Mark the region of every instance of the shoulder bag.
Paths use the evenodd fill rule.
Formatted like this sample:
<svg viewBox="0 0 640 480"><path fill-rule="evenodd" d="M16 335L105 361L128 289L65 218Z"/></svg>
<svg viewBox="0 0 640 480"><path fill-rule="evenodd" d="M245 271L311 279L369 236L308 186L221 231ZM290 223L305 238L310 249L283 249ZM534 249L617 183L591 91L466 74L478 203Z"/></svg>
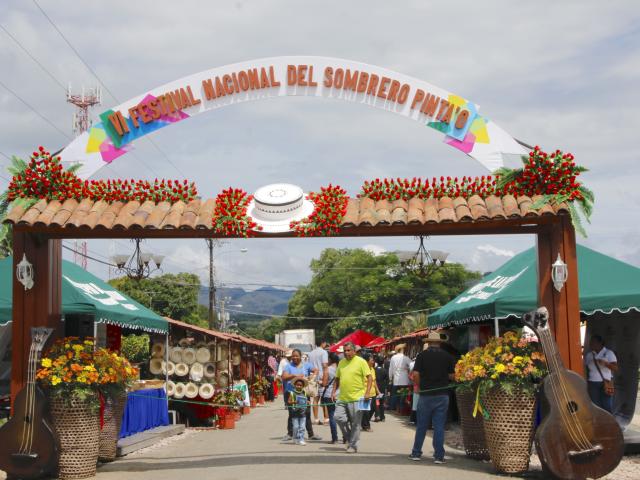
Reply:
<svg viewBox="0 0 640 480"><path fill-rule="evenodd" d="M609 380L604 379L604 378L600 369L596 356L594 352L592 352L594 363L603 381L603 385L604 393L608 396L613 396L615 392L615 388L614 386L613 379Z"/></svg>

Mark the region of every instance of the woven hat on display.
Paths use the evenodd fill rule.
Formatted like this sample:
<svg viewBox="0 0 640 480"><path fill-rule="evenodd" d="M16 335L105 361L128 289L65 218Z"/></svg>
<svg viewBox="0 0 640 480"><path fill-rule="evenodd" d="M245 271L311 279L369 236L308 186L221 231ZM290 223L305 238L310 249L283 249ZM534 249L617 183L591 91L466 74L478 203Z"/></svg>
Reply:
<svg viewBox="0 0 640 480"><path fill-rule="evenodd" d="M174 396L175 392L175 383L171 381L167 381L165 386L166 390L167 396L170 397Z"/></svg>
<svg viewBox="0 0 640 480"><path fill-rule="evenodd" d="M228 365L228 361L226 360L221 360L216 363L216 365L218 370L223 370L227 369Z"/></svg>
<svg viewBox="0 0 640 480"><path fill-rule="evenodd" d="M192 399L196 397L198 395L199 391L198 385L192 382L188 382L185 386L185 390L184 395L187 398Z"/></svg>
<svg viewBox="0 0 640 480"><path fill-rule="evenodd" d="M191 364L190 373L190 378L194 381L199 382L203 377L204 372L203 365L200 363L197 362L192 365Z"/></svg>
<svg viewBox="0 0 640 480"><path fill-rule="evenodd" d="M203 365L203 373L204 377L208 379L215 378L216 372L216 368L215 364L211 362L208 362Z"/></svg>
<svg viewBox="0 0 640 480"><path fill-rule="evenodd" d="M151 352L151 356L153 357L157 357L159 358L164 357L165 351L165 345L161 343L155 343L152 345Z"/></svg>
<svg viewBox="0 0 640 480"><path fill-rule="evenodd" d="M187 364L190 365L196 362L196 353L195 349L188 347L189 348L184 348L182 352L182 361Z"/></svg>
<svg viewBox="0 0 640 480"><path fill-rule="evenodd" d="M185 348L189 346L189 339L185 338L182 339L178 341L178 343L179 346Z"/></svg>
<svg viewBox="0 0 640 480"><path fill-rule="evenodd" d="M175 383L174 392L174 398L179 399L184 397L185 391L185 387L184 383L180 382L176 382L178 383Z"/></svg>
<svg viewBox="0 0 640 480"><path fill-rule="evenodd" d="M210 361L211 356L209 348L205 346L202 346L196 350L196 360L201 363L205 363L209 361Z"/></svg>
<svg viewBox="0 0 640 480"><path fill-rule="evenodd" d="M167 375L169 376L174 375L175 369L175 365L173 362L169 361L170 362L163 362L163 366L162 373Z"/></svg>
<svg viewBox="0 0 640 480"><path fill-rule="evenodd" d="M204 347L207 347L207 343L204 341L200 341L196 343L195 347L196 349Z"/></svg>
<svg viewBox="0 0 640 480"><path fill-rule="evenodd" d="M170 350L169 355L169 359L176 364L182 362L182 348L180 347L171 347Z"/></svg>
<svg viewBox="0 0 640 480"><path fill-rule="evenodd" d="M210 361L216 361L217 359L217 352L216 343L214 342L210 342L207 344L207 348L209 348L210 354Z"/></svg>
<svg viewBox="0 0 640 480"><path fill-rule="evenodd" d="M283 183L267 185L258 189L248 206L247 213L262 229L266 233L279 233L291 231L290 222L303 219L311 215L314 210L314 205L306 196L301 188L295 185Z"/></svg>
<svg viewBox="0 0 640 480"><path fill-rule="evenodd" d="M424 337L422 341L426 343L437 343L444 342L448 341L449 338L447 334L443 334L433 331L429 331L426 337Z"/></svg>
<svg viewBox="0 0 640 480"><path fill-rule="evenodd" d="M152 358L150 361L149 366L149 370L151 374L155 375L159 375L163 373L164 364L165 362L160 358Z"/></svg>
<svg viewBox="0 0 640 480"><path fill-rule="evenodd" d="M204 383L200 385L199 390L199 395L204 399L209 399L213 397L214 393L214 386L208 383Z"/></svg>
<svg viewBox="0 0 640 480"><path fill-rule="evenodd" d="M217 346L217 354L216 358L220 361L221 360L227 360L229 356L228 347L228 346L224 344L220 344L218 345Z"/></svg>
<svg viewBox="0 0 640 480"><path fill-rule="evenodd" d="M187 364L183 363L177 363L175 366L174 373L175 375L180 377L185 376L189 373L189 367Z"/></svg>
<svg viewBox="0 0 640 480"><path fill-rule="evenodd" d="M218 374L217 385L222 388L226 388L229 384L229 373L226 371L222 371Z"/></svg>

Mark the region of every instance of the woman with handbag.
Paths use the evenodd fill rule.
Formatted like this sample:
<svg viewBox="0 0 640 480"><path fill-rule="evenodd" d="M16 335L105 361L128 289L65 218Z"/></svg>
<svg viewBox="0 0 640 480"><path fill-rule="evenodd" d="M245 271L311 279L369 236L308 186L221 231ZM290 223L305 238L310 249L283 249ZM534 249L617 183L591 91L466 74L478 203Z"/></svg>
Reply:
<svg viewBox="0 0 640 480"><path fill-rule="evenodd" d="M597 406L613 414L613 396L615 392L613 378L613 374L618 369L616 356L613 352L605 347L603 338L599 335L592 335L589 344L589 350L586 354L584 359L587 378L588 393L593 403Z"/></svg>
<svg viewBox="0 0 640 480"><path fill-rule="evenodd" d="M337 424L334 418L335 410L335 404L331 398L335 388L335 378L337 365L340 360L339 356L335 352L330 352L328 356L327 379L327 384L321 388L320 394L321 402L324 406L326 406L328 417L331 434L330 444L336 444L338 440ZM345 443L345 431L342 432L343 443Z"/></svg>

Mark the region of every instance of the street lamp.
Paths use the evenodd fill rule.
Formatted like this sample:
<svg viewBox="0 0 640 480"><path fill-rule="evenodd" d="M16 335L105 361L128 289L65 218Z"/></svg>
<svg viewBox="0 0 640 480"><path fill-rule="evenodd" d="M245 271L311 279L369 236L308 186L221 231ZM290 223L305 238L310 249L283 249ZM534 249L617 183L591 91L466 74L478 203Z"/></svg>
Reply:
<svg viewBox="0 0 640 480"><path fill-rule="evenodd" d="M130 278L136 280L147 278L154 272L158 271L162 271L160 267L165 256L158 254L154 254L147 251L143 251L141 247L142 240L138 238L132 240L135 245L134 251L132 255L124 254L117 254L112 256L112 260L115 264L118 272L126 275Z"/></svg>

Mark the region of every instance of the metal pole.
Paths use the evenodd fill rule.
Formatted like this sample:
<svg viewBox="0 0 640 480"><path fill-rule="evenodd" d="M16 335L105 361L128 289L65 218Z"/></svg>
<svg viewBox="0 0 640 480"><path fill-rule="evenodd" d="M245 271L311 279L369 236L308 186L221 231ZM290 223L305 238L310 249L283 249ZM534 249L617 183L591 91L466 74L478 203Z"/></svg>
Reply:
<svg viewBox="0 0 640 480"><path fill-rule="evenodd" d="M226 327L227 325L226 321L225 308L226 298L222 298L220 302L220 317L221 331L226 331Z"/></svg>
<svg viewBox="0 0 640 480"><path fill-rule="evenodd" d="M169 332L168 329L165 335L165 394L166 392L167 386L169 379L168 371L169 351L168 353L169 347ZM167 394L166 396L167 410L169 407L169 398Z"/></svg>
<svg viewBox="0 0 640 480"><path fill-rule="evenodd" d="M209 249L209 304L208 321L208 325L210 329L215 329L217 322L216 313L216 290L214 278L214 262L213 253L214 243L213 239L205 239Z"/></svg>
<svg viewBox="0 0 640 480"><path fill-rule="evenodd" d="M498 318L494 318L494 331L495 337L499 337L499 322Z"/></svg>

